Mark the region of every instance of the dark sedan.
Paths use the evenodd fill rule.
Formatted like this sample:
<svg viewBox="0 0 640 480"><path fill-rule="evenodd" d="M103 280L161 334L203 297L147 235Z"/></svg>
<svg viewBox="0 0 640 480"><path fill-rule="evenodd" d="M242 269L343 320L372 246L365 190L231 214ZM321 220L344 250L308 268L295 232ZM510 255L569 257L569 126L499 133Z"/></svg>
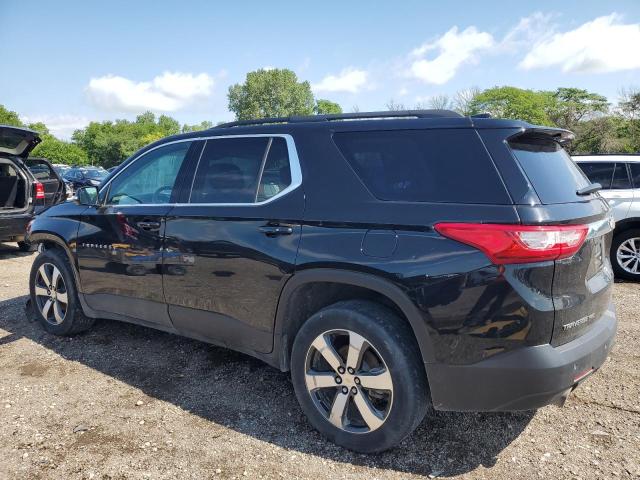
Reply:
<svg viewBox="0 0 640 480"><path fill-rule="evenodd" d="M81 187L90 186L98 187L107 176L108 172L101 167L78 167L68 170L64 175L64 179L72 185L74 191Z"/></svg>

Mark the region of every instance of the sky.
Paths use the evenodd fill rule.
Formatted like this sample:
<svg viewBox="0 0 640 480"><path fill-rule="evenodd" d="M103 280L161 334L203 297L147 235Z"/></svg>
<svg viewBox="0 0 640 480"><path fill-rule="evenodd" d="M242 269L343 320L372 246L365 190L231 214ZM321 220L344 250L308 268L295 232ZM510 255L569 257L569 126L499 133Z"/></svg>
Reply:
<svg viewBox="0 0 640 480"><path fill-rule="evenodd" d="M640 87L640 0L538 2L490 1L275 1L216 2L210 1L28 1L0 0L0 104L19 113L25 122L44 121L55 135L65 139L91 121L130 119L147 110L170 115L183 123L218 122L234 119L226 107L228 86L243 81L247 72L262 68L290 68L303 80L309 81L316 96L338 102L347 111L383 110L392 101L410 108L428 105L431 98L438 95L454 96L459 90L509 85L541 91L571 85L599 93L616 102L621 88Z"/></svg>

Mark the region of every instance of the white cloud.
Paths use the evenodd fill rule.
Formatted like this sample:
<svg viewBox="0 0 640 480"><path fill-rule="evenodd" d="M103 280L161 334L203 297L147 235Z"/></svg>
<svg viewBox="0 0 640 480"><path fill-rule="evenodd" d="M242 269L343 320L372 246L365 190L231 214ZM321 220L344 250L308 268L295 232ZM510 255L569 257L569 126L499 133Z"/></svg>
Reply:
<svg viewBox="0 0 640 480"><path fill-rule="evenodd" d="M41 122L45 124L53 135L61 139L69 140L75 130L84 128L89 124L90 120L85 117L70 115L36 115L21 117L21 120L26 124Z"/></svg>
<svg viewBox="0 0 640 480"><path fill-rule="evenodd" d="M511 52L524 50L534 44L546 39L554 33L555 26L552 23L552 19L558 16L554 13L548 13L536 12L529 16L521 18L517 24L509 30L498 46Z"/></svg>
<svg viewBox="0 0 640 480"><path fill-rule="evenodd" d="M90 102L101 109L113 111L138 113L145 110L173 112L186 106L197 100L205 98L211 95L214 84L214 78L205 73L196 75L188 73L172 72L166 72L147 82L136 82L125 77L110 75L91 79L85 91Z"/></svg>
<svg viewBox="0 0 640 480"><path fill-rule="evenodd" d="M312 89L316 92L342 92L357 93L367 84L368 78L368 72L351 67L343 69L338 75L327 75L318 83L312 84Z"/></svg>
<svg viewBox="0 0 640 480"><path fill-rule="evenodd" d="M492 35L486 32L480 32L473 25L460 32L456 25L443 35L433 42L424 44L410 52L413 59L409 69L409 75L428 83L439 85L444 84L454 77L460 67L466 63L472 63L477 61L477 54L494 46L494 40ZM435 58L430 59L424 58L433 50L437 51Z"/></svg>
<svg viewBox="0 0 640 480"><path fill-rule="evenodd" d="M634 69L640 68L640 57L638 50L640 43L640 24L622 24L620 16L614 13L610 15L599 17L575 29L562 33L557 33L536 43L518 66L527 70L531 69L558 66L565 72L592 73L600 73Z"/></svg>

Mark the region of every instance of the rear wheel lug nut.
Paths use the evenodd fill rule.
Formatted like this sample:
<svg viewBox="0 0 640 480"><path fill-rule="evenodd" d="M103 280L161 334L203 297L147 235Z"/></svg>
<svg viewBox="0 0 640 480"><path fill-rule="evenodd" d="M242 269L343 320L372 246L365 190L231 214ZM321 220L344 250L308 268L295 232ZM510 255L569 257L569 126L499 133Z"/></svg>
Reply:
<svg viewBox="0 0 640 480"><path fill-rule="evenodd" d="M338 371L340 374L344 374L345 372L345 371L344 367L340 367L339 366Z"/></svg>
<svg viewBox="0 0 640 480"><path fill-rule="evenodd" d="M342 381L341 377L337 376L335 378L335 382L338 384L342 383Z"/></svg>
<svg viewBox="0 0 640 480"><path fill-rule="evenodd" d="M345 385L343 388L342 386L342 393L344 394L348 394L349 390Z"/></svg>
<svg viewBox="0 0 640 480"><path fill-rule="evenodd" d="M357 394L357 389L355 386L351 388L351 392L353 395Z"/></svg>
<svg viewBox="0 0 640 480"><path fill-rule="evenodd" d="M355 371L352 367L348 367L347 369L348 373L353 375L355 372Z"/></svg>
<svg viewBox="0 0 640 480"><path fill-rule="evenodd" d="M354 382L358 385L360 384L360 380L357 376L354 380Z"/></svg>

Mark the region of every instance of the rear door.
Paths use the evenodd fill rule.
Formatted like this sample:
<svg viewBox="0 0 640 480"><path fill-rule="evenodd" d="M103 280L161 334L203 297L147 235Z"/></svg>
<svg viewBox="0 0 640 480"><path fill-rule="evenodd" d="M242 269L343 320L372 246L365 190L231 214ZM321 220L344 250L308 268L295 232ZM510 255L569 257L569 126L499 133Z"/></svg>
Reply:
<svg viewBox="0 0 640 480"><path fill-rule="evenodd" d="M166 214L171 210L177 188L178 179L188 156L192 151L193 142L185 141L161 146L148 151L115 176L100 192L103 205L88 208L81 218L76 245L79 270L86 301L95 310L122 315L165 327L171 327L162 287L162 257Z"/></svg>
<svg viewBox="0 0 640 480"><path fill-rule="evenodd" d="M603 314L610 305L613 281L613 274L608 255L611 243L613 224L611 213L606 201L598 194L580 195L576 192L590 183L562 147L549 136L525 133L508 139L510 149L538 196L539 205L518 205L518 212L523 224L580 224L589 226L588 235L581 249L572 257L556 261L552 289L555 318L551 341L552 345L561 345L585 333Z"/></svg>
<svg viewBox="0 0 640 480"><path fill-rule="evenodd" d="M65 200L65 190L64 183L60 177L55 171L52 166L47 160L38 158L28 158L25 163L37 181L43 185L45 197L44 202L44 206L54 205Z"/></svg>
<svg viewBox="0 0 640 480"><path fill-rule="evenodd" d="M166 220L166 246L163 257L164 290L173 326L183 333L241 349L270 353L273 343L273 327L278 298L284 284L293 272L300 238L304 199L301 184L301 172L293 139L287 135L254 135L211 138L207 140L199 161L194 166L195 176Z"/></svg>

